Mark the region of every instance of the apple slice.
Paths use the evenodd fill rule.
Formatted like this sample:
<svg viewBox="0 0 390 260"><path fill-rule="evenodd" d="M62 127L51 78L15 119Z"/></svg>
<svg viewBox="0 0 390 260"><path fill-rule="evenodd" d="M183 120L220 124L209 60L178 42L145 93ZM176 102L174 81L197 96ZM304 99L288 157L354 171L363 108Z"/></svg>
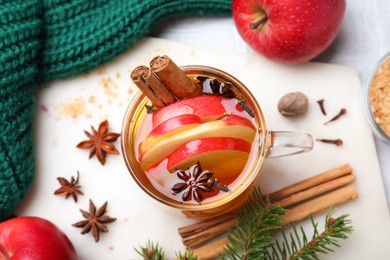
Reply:
<svg viewBox="0 0 390 260"><path fill-rule="evenodd" d="M160 139L159 141L154 143L146 149L140 149L139 157L140 159L140 166L145 170L167 157L179 147L194 140L199 139L213 137L226 137L237 138L252 143L256 133L256 130L251 121L243 117L232 115L219 120L207 122L192 128L182 131L178 134L168 136L170 137Z"/></svg>
<svg viewBox="0 0 390 260"><path fill-rule="evenodd" d="M168 162L167 164L168 170L172 172L177 169L185 170L199 161L202 169L212 172L217 179L227 179L234 180L242 171L248 159L251 146L249 142L239 139L233 138L217 137L215 138L207 138L194 140L180 147L168 156Z"/></svg>
<svg viewBox="0 0 390 260"><path fill-rule="evenodd" d="M142 154L146 150L152 145L157 142L163 139L179 133L186 130L197 126L202 123L200 117L190 114L181 115L169 119L159 125L150 132L145 139L139 146L139 154Z"/></svg>
<svg viewBox="0 0 390 260"><path fill-rule="evenodd" d="M193 114L199 116L203 122L213 120L217 117L225 113L226 111L222 103L225 100L230 100L227 98L219 96L206 95L204 96L199 96L182 100L169 105L158 110L153 114L153 128L159 125L170 118L185 114Z"/></svg>

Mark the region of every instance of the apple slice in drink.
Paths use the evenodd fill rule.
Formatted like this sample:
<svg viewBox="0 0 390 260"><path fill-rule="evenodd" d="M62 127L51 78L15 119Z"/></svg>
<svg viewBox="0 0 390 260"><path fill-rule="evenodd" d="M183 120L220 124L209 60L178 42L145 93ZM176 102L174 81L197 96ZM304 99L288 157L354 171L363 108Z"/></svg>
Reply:
<svg viewBox="0 0 390 260"><path fill-rule="evenodd" d="M180 115L169 119L159 125L150 132L145 139L139 146L139 152L141 153L157 142L163 139L179 133L186 130L197 126L202 123L200 117L192 114L186 114Z"/></svg>
<svg viewBox="0 0 390 260"><path fill-rule="evenodd" d="M207 138L194 140L180 147L168 156L168 160L167 167L170 172L172 172L177 169L185 170L198 162L200 162L202 169L212 172L217 179L220 178L234 180L241 172L245 166L249 156L251 145L249 142L237 138L217 137L212 138Z"/></svg>
<svg viewBox="0 0 390 260"><path fill-rule="evenodd" d="M155 164L166 158L179 147L194 140L199 139L213 137L224 137L237 138L252 143L253 140L256 134L256 130L251 121L243 117L232 115L219 120L207 122L197 126L180 132L165 138L163 138L153 144L146 149L140 149L139 151L140 165L142 169L146 170Z"/></svg>
<svg viewBox="0 0 390 260"><path fill-rule="evenodd" d="M223 105L224 100L230 100L226 98L221 96L217 96L205 95L182 100L169 105L158 110L153 114L153 127L156 127L162 123L170 118L185 114L193 114L199 116L202 120L204 122L212 120L215 120L216 117L220 116L226 112L226 111Z"/></svg>

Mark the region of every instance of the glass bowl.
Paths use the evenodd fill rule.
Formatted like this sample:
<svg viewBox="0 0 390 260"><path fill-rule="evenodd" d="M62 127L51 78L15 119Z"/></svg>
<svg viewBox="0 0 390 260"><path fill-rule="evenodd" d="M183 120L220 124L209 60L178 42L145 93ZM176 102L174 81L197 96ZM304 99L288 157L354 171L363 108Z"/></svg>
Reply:
<svg viewBox="0 0 390 260"><path fill-rule="evenodd" d="M390 53L387 53L375 63L369 73L366 81L364 94L365 102L365 108L369 122L375 135L384 142L390 144Z"/></svg>

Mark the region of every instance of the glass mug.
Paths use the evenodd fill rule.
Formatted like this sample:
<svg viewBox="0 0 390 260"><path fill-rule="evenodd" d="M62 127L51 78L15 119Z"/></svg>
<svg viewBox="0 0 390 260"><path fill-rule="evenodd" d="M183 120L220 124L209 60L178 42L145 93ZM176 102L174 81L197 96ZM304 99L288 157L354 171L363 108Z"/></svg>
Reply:
<svg viewBox="0 0 390 260"><path fill-rule="evenodd" d="M239 92L240 100L245 102L245 108L250 110L256 126L256 134L252 146L248 160L239 178L228 187L232 186L229 192L223 193L217 198L199 203L181 201L160 191L152 183L147 174L143 171L137 158L137 154L139 141L138 135L145 135L144 120L148 115L144 105L150 104L150 102L141 91L137 92L126 111L123 121L121 139L122 154L126 165L131 175L139 186L151 197L164 204L180 210L186 215L191 218L208 218L236 211L241 207L251 192L253 187L253 182L260 171L263 162L265 158L278 157L309 151L313 148L313 139L310 134L290 131L271 131L267 129L265 120L260 107L253 95L246 86L237 79L225 72L215 68L204 66L191 65L180 67L188 76L193 79L198 76L206 77L211 79L215 79L219 82L227 82L232 84Z"/></svg>

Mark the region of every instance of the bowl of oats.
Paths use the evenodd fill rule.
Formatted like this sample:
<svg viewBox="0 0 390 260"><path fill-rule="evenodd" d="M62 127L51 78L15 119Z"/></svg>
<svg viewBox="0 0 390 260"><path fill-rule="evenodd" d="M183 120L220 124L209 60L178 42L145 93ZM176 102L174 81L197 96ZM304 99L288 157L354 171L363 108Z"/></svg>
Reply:
<svg viewBox="0 0 390 260"><path fill-rule="evenodd" d="M367 98L366 99L366 108L368 115L369 120L374 132L378 137L386 142L390 143L390 53L381 58L377 64L373 68L369 76L367 81L365 94Z"/></svg>

